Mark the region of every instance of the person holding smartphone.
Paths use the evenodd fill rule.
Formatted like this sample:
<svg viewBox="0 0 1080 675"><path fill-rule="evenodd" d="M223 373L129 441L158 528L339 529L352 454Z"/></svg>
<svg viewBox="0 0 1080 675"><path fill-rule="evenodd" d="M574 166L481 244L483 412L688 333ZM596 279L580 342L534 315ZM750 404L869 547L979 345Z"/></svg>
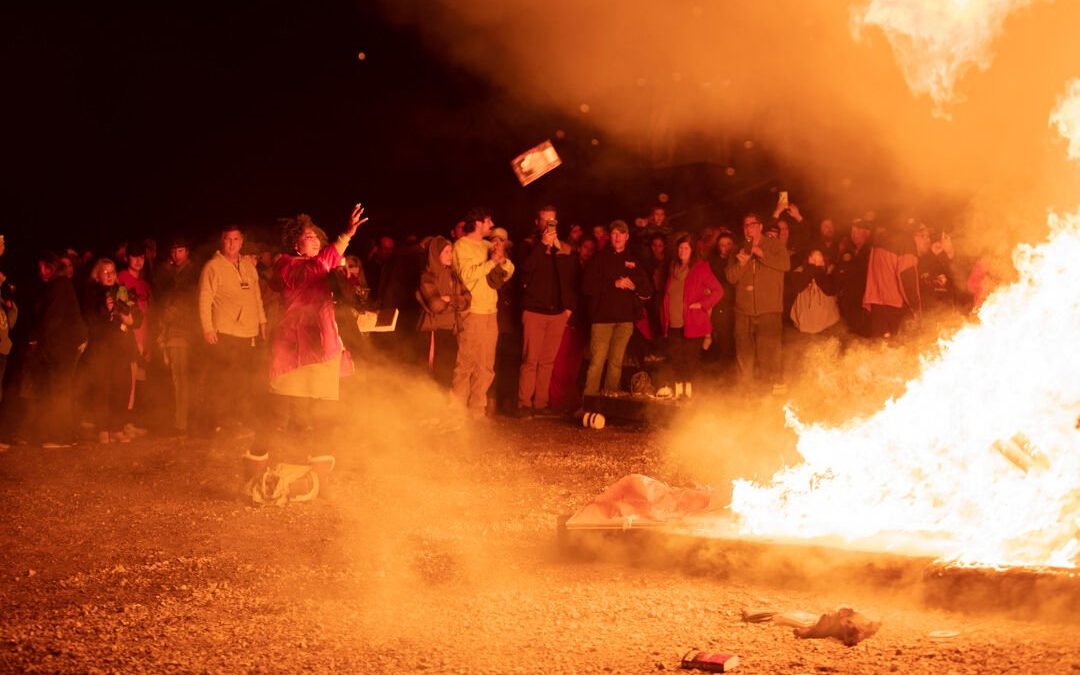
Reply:
<svg viewBox="0 0 1080 675"><path fill-rule="evenodd" d="M776 394L784 390L782 379L782 323L784 275L790 268L790 257L784 245L779 239L763 236L763 224L758 214L750 213L743 218L744 243L739 250L729 261L724 275L735 288L735 334L736 366L742 383L750 386L755 380L771 386Z"/></svg>
<svg viewBox="0 0 1080 675"><path fill-rule="evenodd" d="M134 332L142 323L142 313L134 299L129 297L126 288L118 283L116 265L111 259L101 258L94 264L82 303L82 311L88 334L88 344L85 356L85 371L89 405L100 443L129 442L132 438L123 430L131 408L132 391L131 364L137 353Z"/></svg>

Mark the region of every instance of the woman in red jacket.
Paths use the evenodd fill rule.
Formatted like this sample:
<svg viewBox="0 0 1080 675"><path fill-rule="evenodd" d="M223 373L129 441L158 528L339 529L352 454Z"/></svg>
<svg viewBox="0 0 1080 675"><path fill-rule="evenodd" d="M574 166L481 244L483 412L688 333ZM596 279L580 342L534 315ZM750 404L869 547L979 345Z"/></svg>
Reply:
<svg viewBox="0 0 1080 675"><path fill-rule="evenodd" d="M661 308L661 326L663 334L667 340L668 354L675 381L675 397L692 397L691 379L699 366L703 339L712 332L710 312L723 296L723 289L708 263L697 256L691 237L683 234L676 239L675 257L671 262Z"/></svg>

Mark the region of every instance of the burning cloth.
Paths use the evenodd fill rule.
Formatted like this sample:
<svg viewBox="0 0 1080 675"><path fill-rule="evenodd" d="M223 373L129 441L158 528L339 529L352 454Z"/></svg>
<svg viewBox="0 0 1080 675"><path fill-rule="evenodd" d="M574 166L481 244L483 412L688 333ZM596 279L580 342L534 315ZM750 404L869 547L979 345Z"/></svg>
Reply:
<svg viewBox="0 0 1080 675"><path fill-rule="evenodd" d="M566 524L570 528L597 528L642 526L668 524L710 509L712 494L707 487L687 488L673 488L662 482L640 474L631 474L620 479L571 517Z"/></svg>

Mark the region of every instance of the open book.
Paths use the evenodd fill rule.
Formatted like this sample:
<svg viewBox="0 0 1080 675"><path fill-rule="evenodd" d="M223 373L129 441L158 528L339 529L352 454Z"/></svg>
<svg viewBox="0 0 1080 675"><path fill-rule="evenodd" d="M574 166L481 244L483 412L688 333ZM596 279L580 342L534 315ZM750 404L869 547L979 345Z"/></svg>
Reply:
<svg viewBox="0 0 1080 675"><path fill-rule="evenodd" d="M378 332L393 332L396 328L399 313L397 309L385 309L377 312L367 311L360 312L357 318L357 323L358 329L361 333Z"/></svg>

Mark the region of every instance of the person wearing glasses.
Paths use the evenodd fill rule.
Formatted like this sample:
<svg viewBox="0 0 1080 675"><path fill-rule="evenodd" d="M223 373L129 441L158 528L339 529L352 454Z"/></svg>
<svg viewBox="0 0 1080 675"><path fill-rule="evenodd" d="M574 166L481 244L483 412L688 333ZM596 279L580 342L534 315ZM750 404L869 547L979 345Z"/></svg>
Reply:
<svg viewBox="0 0 1080 675"><path fill-rule="evenodd" d="M784 393L782 378L782 319L784 284L784 275L790 268L790 257L783 243L778 239L763 236L763 223L758 215L749 213L743 219L744 242L728 262L725 275L735 289L735 345L737 369L741 382L748 384L756 380L772 387L774 394Z"/></svg>

